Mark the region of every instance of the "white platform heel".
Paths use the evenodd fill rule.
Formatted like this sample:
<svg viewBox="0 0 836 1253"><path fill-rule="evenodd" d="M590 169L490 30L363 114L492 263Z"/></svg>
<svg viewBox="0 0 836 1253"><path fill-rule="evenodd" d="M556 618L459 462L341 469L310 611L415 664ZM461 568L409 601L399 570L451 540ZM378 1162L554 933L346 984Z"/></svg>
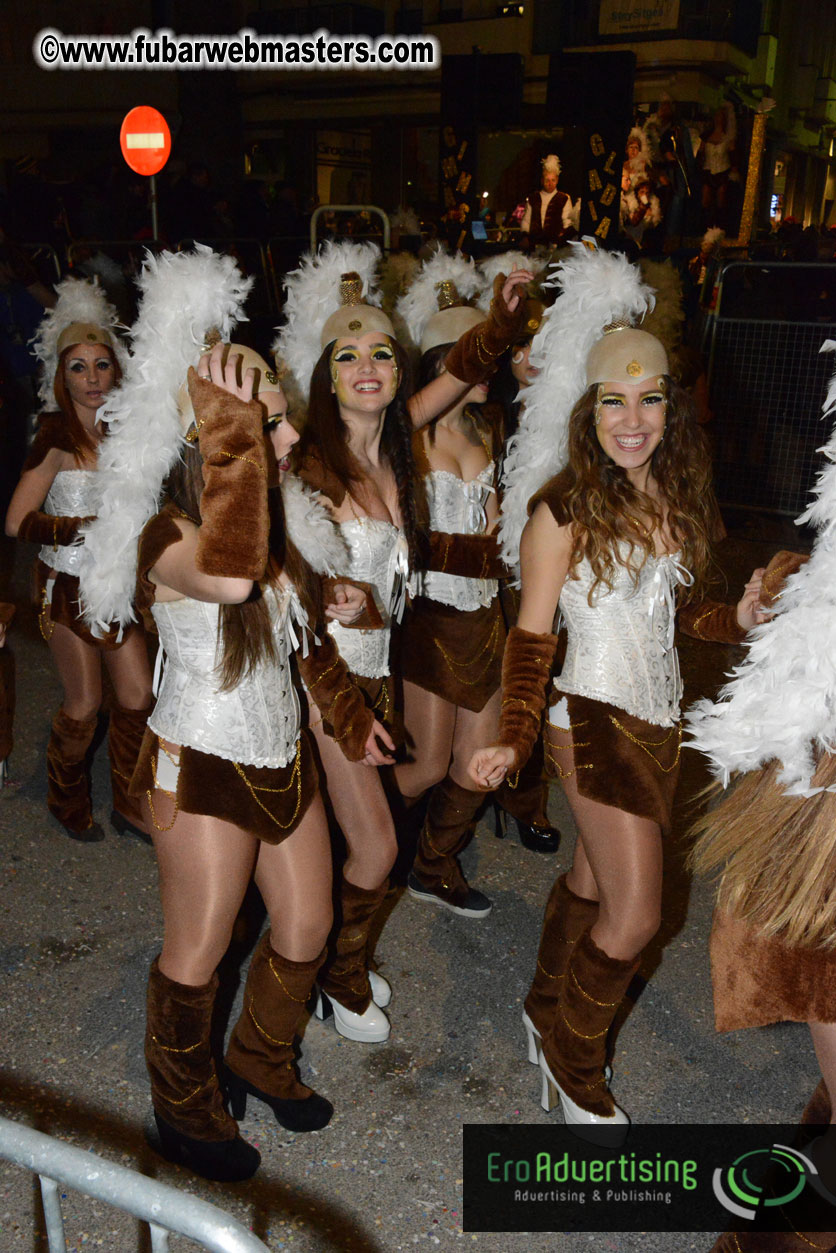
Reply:
<svg viewBox="0 0 836 1253"><path fill-rule="evenodd" d="M549 1113L559 1101L566 1126L581 1139L605 1147L620 1147L625 1141L631 1123L628 1116L616 1103L613 1115L605 1116L595 1114L585 1110L572 1100L556 1081L546 1061L545 1054L541 1051L539 1061L542 1078L541 1107Z"/></svg>

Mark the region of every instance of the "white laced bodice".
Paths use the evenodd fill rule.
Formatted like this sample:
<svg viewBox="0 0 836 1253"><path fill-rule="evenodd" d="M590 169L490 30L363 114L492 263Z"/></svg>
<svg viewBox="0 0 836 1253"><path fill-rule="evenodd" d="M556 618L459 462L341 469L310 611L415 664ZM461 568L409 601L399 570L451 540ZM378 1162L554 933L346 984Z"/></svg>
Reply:
<svg viewBox="0 0 836 1253"><path fill-rule="evenodd" d="M495 466L492 460L474 479L464 480L454 473L446 470L431 470L424 479L429 509L430 529L441 532L470 535L486 533L487 528L486 504L493 488ZM473 579L445 572L428 571L419 576L418 589L420 594L439 602L468 612L489 604L498 593L498 582L493 579Z"/></svg>
<svg viewBox="0 0 836 1253"><path fill-rule="evenodd" d="M65 470L57 472L43 506L43 512L56 517L86 517L95 513L95 490L97 470ZM39 554L40 559L51 568L61 572L77 576L79 572L83 543L59 546L43 545Z"/></svg>
<svg viewBox="0 0 836 1253"><path fill-rule="evenodd" d="M261 767L282 767L294 758L300 727L299 701L291 676L289 656L301 644L306 653L307 616L292 585L267 586L263 593L269 608L277 659L261 662L230 691L219 691L219 605L188 599L155 603L151 610L159 631L160 645L153 684L157 702L147 725L161 738L239 763Z"/></svg>
<svg viewBox="0 0 836 1253"><path fill-rule="evenodd" d="M612 704L655 725L670 726L678 719L682 688L675 645L675 585L689 586L694 579L678 560L679 553L648 558L638 575L638 583L628 567L615 563L612 592L599 584L590 607L586 599L594 577L585 557L575 569L579 577L565 579L558 606L569 631L566 657L560 676L554 681L557 691L580 695ZM621 552L626 556L629 546L624 544Z"/></svg>
<svg viewBox="0 0 836 1253"><path fill-rule="evenodd" d="M383 622L383 628L366 630L343 626L333 621L328 627L348 668L352 673L365 677L377 678L389 675L389 650L392 619L400 620L405 602L408 573L408 546L404 532L388 521L364 517L357 517L337 524L349 550L349 567L344 573L346 578L368 583L372 586L375 603Z"/></svg>

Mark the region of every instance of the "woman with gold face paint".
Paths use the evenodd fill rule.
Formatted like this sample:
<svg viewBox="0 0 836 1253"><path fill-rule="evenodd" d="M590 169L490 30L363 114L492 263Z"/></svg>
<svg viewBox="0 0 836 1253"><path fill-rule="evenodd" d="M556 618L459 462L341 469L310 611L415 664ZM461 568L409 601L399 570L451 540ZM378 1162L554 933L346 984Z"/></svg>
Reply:
<svg viewBox="0 0 836 1253"><path fill-rule="evenodd" d="M104 632L100 638L93 636L81 620L78 603L78 574L83 551L80 529L95 511L99 448L105 432L101 414L112 388L119 382L126 354L115 334L117 315L99 290L90 283L69 279L58 285L58 302L41 323L35 347L41 361L40 396L47 408L7 512L6 534L42 544L35 570L40 628L54 659L63 687L63 702L53 721L47 751L47 805L69 837L82 843L103 840L104 831L93 819L87 756L95 734L102 697L102 667L106 667L116 695L109 712L109 748L113 801L111 823L120 834L131 834L148 841L142 816L127 792L150 708L151 682L143 626L132 623L124 633Z"/></svg>
<svg viewBox="0 0 836 1253"><path fill-rule="evenodd" d="M513 309L478 325L479 343L472 334L446 373L412 396L407 360L388 317L375 304L373 273L378 251L367 245L338 245L327 248L288 277L287 320L274 349L309 395L307 421L296 453L300 477L323 494L350 552L349 568L338 573L353 584L358 609L329 626L354 680L362 687L376 716L396 735L398 723L390 663L390 635L406 604L407 579L419 564L411 439L413 428L431 420L489 374L517 325ZM385 894L398 847L392 818L378 772L344 761L328 721L313 715L312 725L325 771L331 805L347 844L340 896L340 914L321 979L320 1016L332 1009L337 1030L349 1039L376 1043L387 1039L391 1027L384 1010L392 995L387 981L368 969L368 934ZM333 309L313 342L309 309L328 307ZM394 752L392 737L384 745Z"/></svg>
<svg viewBox="0 0 836 1253"><path fill-rule="evenodd" d="M702 600L708 565L712 509L710 466L687 396L670 377L666 353L658 339L630 324L641 316L651 295L636 270L618 255L583 252L563 263L559 281L562 293L545 318L536 351L543 371L531 385L518 434L509 454L509 485L503 505L503 536L507 555L527 505L528 518L518 542L522 592L518 624L509 633L503 662L501 719L496 744L475 753L469 770L476 785L493 789L524 763L540 727L557 640L553 632L558 605L568 632L566 658L554 684L547 724L547 750L574 817L578 835L571 871L558 879L548 900L534 980L523 1013L530 1059L542 1069L542 1106L549 1111L559 1098L565 1121L583 1137L607 1144L622 1143L629 1120L610 1094L606 1064L606 1036L645 946L659 928L661 901L662 833L669 828L681 746L679 670L673 636L676 598L687 601L679 622L700 638L738 642L759 619L760 571L755 573L737 607ZM577 366L566 362L570 348L581 358Z"/></svg>

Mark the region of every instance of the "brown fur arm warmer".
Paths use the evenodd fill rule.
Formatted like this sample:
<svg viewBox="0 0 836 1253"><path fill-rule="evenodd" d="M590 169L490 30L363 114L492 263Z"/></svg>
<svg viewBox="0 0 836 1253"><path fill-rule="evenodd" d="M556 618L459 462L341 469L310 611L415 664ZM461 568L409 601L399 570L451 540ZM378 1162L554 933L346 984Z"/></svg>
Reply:
<svg viewBox="0 0 836 1253"><path fill-rule="evenodd" d="M384 623L374 599L374 589L371 584L354 579L325 576L322 581L322 591L323 605L327 606L334 601L336 585L350 585L363 591L365 595L365 604L360 617L350 624L343 624L349 629L381 629Z"/></svg>
<svg viewBox="0 0 836 1253"><path fill-rule="evenodd" d="M747 632L738 624L736 616L736 605L707 600L684 606L679 612L678 625L684 633L700 640L730 644L741 644L746 638Z"/></svg>
<svg viewBox="0 0 836 1253"><path fill-rule="evenodd" d="M188 379L189 393L193 404L203 466L204 485L200 502L201 521L196 558L197 568L203 573L213 576L259 580L263 577L268 557L267 457L262 426L262 409L256 402L245 403L207 380L199 379L194 369L190 369Z"/></svg>
<svg viewBox="0 0 836 1253"><path fill-rule="evenodd" d="M494 293L488 319L463 334L447 355L444 364L446 371L456 378L471 385L488 380L495 373L497 359L523 333L526 316L525 300L520 298L514 311L510 313L502 297L502 290L507 276L499 274L494 281Z"/></svg>
<svg viewBox="0 0 836 1253"><path fill-rule="evenodd" d="M430 531L425 547L426 569L435 572L442 572L474 579L500 579L509 577L509 570L500 557L498 538L496 534L465 535L465 534Z"/></svg>
<svg viewBox="0 0 836 1253"><path fill-rule="evenodd" d="M519 771L529 758L540 732L548 685L557 645L557 637L553 634L536 634L514 626L509 631L504 651L502 674L502 703L497 744L513 748L516 758L514 769Z"/></svg>
<svg viewBox="0 0 836 1253"><path fill-rule="evenodd" d="M17 538L24 541L40 543L54 548L71 545L77 537L79 526L93 519L88 517L66 516L54 516L34 509L24 517L19 526Z"/></svg>
<svg viewBox="0 0 836 1253"><path fill-rule="evenodd" d="M349 761L361 761L365 755L365 747L374 719L374 713L366 704L363 694L353 681L331 635L323 631L320 644L312 644L307 659L296 653L299 671L325 722L333 729L333 737Z"/></svg>
<svg viewBox="0 0 836 1253"><path fill-rule="evenodd" d="M787 579L810 560L808 555L788 550L780 550L770 561L764 573L761 590L760 599L761 605L765 608L771 608L780 595Z"/></svg>

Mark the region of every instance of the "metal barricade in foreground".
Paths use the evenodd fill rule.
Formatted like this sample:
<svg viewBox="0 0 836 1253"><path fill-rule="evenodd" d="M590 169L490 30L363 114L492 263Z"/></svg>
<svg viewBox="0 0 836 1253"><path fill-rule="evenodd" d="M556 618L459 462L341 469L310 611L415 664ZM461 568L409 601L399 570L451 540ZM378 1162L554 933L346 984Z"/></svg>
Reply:
<svg viewBox="0 0 836 1253"><path fill-rule="evenodd" d="M317 207L312 215L310 225L310 251L315 252L319 244L318 227L320 220L327 214L348 213L352 214L367 213L380 219L382 228L382 246L384 254L388 254L390 247L390 226L389 217L383 209L373 204L325 204ZM357 242L361 242L363 237L357 237ZM338 231L338 237L343 237Z"/></svg>
<svg viewBox="0 0 836 1253"><path fill-rule="evenodd" d="M198 1243L210 1253L270 1253L266 1245L237 1221L213 1205L131 1170L8 1119L0 1117L0 1156L37 1174L40 1181L49 1253L65 1253L66 1244L59 1188L67 1187L122 1210L149 1224L152 1253L168 1253L170 1233L183 1235Z"/></svg>

